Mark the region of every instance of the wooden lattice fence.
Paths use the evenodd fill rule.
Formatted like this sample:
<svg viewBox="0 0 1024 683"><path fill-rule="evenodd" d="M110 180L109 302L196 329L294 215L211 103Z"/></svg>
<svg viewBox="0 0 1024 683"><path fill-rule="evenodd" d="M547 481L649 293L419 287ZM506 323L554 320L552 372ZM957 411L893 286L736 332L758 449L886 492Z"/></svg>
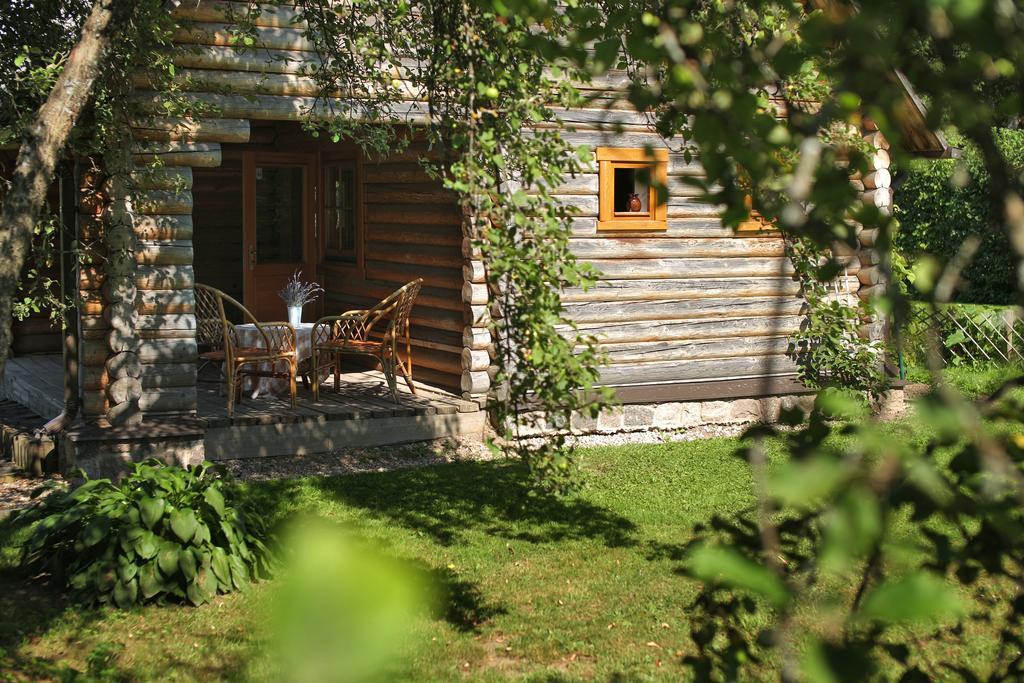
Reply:
<svg viewBox="0 0 1024 683"><path fill-rule="evenodd" d="M917 360L923 361L926 354L928 335L933 328L937 331L939 344L946 362L975 364L988 363L1004 364L1024 362L1024 310L1018 307L986 307L967 305L953 305L943 306L935 310L925 305L914 305L903 334L903 351Z"/></svg>

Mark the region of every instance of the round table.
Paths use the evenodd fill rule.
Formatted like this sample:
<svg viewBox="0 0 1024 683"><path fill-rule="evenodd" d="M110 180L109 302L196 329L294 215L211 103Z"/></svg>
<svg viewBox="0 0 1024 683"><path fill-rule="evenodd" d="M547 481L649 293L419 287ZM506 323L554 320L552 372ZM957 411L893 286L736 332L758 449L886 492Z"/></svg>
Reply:
<svg viewBox="0 0 1024 683"><path fill-rule="evenodd" d="M249 378L252 398L256 398L261 393L267 393L277 395L288 395L290 391L288 380L282 378L266 377ZM295 325L297 358L300 369L300 375L303 362L312 356L312 330L315 323L309 322ZM262 336L254 324L235 325L238 336L239 344L243 346L264 347ZM268 371L272 369L270 363L263 363L256 366L263 371Z"/></svg>

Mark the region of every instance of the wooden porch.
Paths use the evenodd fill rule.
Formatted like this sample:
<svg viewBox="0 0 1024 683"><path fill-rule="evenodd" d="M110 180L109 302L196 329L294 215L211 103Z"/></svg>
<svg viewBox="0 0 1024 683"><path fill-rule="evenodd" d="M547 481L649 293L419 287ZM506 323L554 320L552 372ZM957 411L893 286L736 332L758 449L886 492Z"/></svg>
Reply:
<svg viewBox="0 0 1024 683"><path fill-rule="evenodd" d="M311 390L300 385L297 406L292 409L289 399L271 395L247 396L237 405L231 418L227 417L226 398L221 387L214 383L197 383L197 424L204 433L205 457L210 460L278 455L323 453L342 448L387 445L458 436L482 438L486 416L477 403L418 382L416 396L400 381L398 403L391 400L383 374L376 370L342 373L339 392L335 394L333 378L321 384L319 401L314 401ZM62 409L63 366L60 355L30 355L9 359L0 390L4 397L22 404L46 419L56 416Z"/></svg>

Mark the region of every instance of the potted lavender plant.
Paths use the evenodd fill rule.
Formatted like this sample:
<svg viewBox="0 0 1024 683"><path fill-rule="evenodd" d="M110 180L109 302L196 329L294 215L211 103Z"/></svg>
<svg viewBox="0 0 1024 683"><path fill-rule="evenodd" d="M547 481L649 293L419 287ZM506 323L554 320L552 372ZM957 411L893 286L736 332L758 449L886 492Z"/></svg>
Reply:
<svg viewBox="0 0 1024 683"><path fill-rule="evenodd" d="M286 304L288 311L288 317L290 325L297 326L301 323L302 309L306 304L315 300L319 295L323 293L323 289L315 282L301 282L301 271L296 271L288 280L284 287L278 294Z"/></svg>

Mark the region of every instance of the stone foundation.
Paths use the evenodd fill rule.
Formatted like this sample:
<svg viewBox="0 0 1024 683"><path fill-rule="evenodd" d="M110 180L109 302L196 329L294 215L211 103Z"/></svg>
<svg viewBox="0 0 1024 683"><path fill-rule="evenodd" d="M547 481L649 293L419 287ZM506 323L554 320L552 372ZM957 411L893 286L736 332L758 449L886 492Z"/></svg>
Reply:
<svg viewBox="0 0 1024 683"><path fill-rule="evenodd" d="M808 412L813 406L815 394L804 394L777 397L703 401L622 405L605 411L596 419L573 414L569 431L577 435L655 432L683 432L711 427L739 427L759 423L776 424L782 408L799 407ZM889 391L874 409L880 420L890 420L899 417L905 410L904 391L900 388ZM537 427L526 431L526 435L540 435L558 430L560 426L543 421Z"/></svg>
<svg viewBox="0 0 1024 683"><path fill-rule="evenodd" d="M138 431L130 435L119 434L112 430L105 432L86 428L80 431L70 431L63 434L59 446L59 458L60 470L67 476L79 467L91 478L110 478L116 480L130 472L133 464L153 457L163 463L185 467L198 464L205 460L204 434L200 432L180 430L176 433L161 434L155 430L148 435Z"/></svg>

